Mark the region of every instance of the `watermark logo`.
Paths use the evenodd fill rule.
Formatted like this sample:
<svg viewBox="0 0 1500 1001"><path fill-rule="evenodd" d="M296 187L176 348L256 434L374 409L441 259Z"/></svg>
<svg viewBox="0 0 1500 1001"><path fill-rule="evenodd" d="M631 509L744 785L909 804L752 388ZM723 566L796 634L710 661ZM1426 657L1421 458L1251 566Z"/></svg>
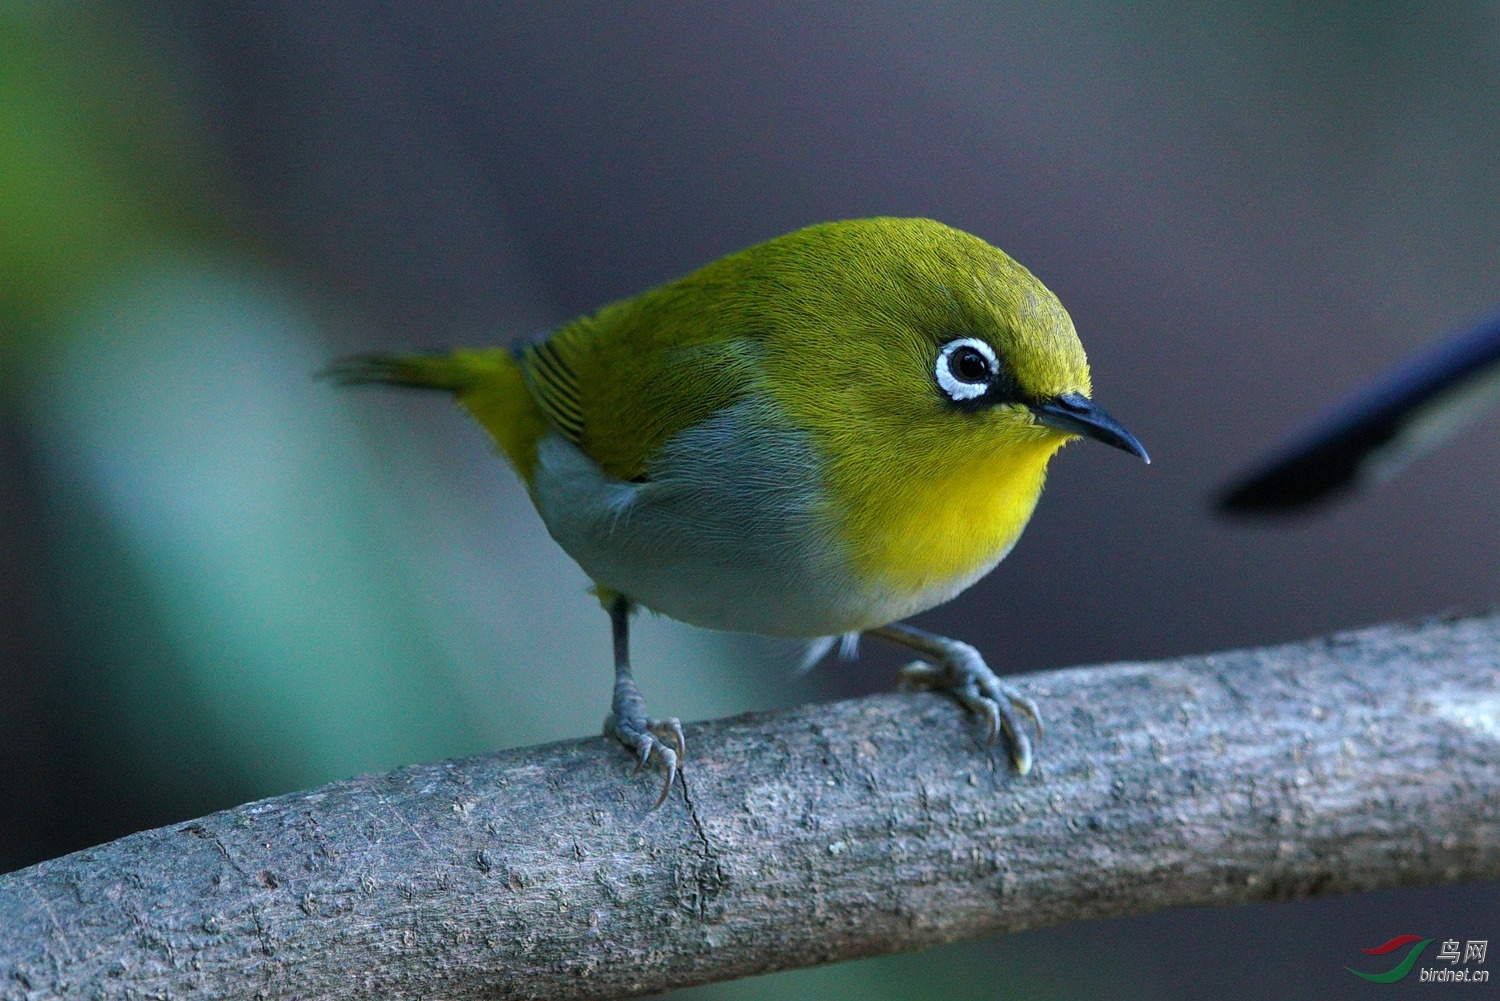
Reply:
<svg viewBox="0 0 1500 1001"><path fill-rule="evenodd" d="M1421 982L1488 982L1488 969L1479 969L1486 961L1488 940L1467 940L1461 947L1458 939L1445 939L1433 959L1434 963L1447 963L1446 967L1423 967L1418 976ZM1410 946L1404 957L1393 967L1383 972L1369 973L1346 967L1353 974L1373 983L1396 983L1411 974L1423 953L1436 939L1407 934L1394 937L1382 945L1361 950L1368 955L1376 956L1390 955Z"/></svg>

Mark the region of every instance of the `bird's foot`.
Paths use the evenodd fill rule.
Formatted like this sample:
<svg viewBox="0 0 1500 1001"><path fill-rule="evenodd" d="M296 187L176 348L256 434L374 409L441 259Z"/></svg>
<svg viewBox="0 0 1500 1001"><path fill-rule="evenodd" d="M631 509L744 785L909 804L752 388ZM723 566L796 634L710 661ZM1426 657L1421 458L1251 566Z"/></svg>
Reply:
<svg viewBox="0 0 1500 1001"><path fill-rule="evenodd" d="M988 666L975 648L959 641L932 636L939 648L933 651L937 664L917 660L900 671L902 687L921 690L941 690L949 692L968 709L982 717L987 725L987 744L992 744L1000 732L1004 733L1016 769L1021 776L1030 772L1033 762L1032 741L1020 717L1027 717L1035 728L1038 741L1043 733L1037 704L1013 686L1000 679Z"/></svg>
<svg viewBox="0 0 1500 1001"><path fill-rule="evenodd" d="M651 809L659 808L670 792L685 756L685 742L681 723L676 717L663 720L650 719L645 715L641 704L639 712L631 714L611 713L605 720L604 735L615 737L637 756L637 772L653 761L665 775L665 780L660 794Z"/></svg>

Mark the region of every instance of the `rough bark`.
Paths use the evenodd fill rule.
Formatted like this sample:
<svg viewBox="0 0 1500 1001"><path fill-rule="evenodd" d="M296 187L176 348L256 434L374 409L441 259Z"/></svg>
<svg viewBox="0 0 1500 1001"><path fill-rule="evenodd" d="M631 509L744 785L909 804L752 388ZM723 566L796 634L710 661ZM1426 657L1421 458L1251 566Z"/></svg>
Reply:
<svg viewBox="0 0 1500 1001"><path fill-rule="evenodd" d="M620 747L599 738L551 744L359 777L136 835L0 877L0 997L601 998L649 992L1059 922L1158 909L1500 877L1500 616L1383 627L1270 649L1035 674L1013 680L1041 703L1049 723L1034 773L1017 778L1002 749L979 746L976 723L941 695L893 694L689 726L687 785L653 813L657 777L637 775Z"/></svg>

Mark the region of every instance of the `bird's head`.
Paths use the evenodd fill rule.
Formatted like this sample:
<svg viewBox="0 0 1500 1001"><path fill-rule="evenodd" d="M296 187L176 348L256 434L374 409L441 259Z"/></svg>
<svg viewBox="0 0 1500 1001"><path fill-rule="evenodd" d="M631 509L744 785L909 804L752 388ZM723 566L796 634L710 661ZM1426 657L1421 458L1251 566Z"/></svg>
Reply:
<svg viewBox="0 0 1500 1001"><path fill-rule="evenodd" d="M1092 401L1089 365L1071 320L1057 298L1023 266L980 239L931 220L883 218L832 223L801 230L768 244L780 259L782 337L773 338L773 365L783 394L837 443L834 450L860 452L865 462L917 450L949 467L1025 455L1045 458L1074 437L1090 438L1150 460L1137 439Z"/></svg>

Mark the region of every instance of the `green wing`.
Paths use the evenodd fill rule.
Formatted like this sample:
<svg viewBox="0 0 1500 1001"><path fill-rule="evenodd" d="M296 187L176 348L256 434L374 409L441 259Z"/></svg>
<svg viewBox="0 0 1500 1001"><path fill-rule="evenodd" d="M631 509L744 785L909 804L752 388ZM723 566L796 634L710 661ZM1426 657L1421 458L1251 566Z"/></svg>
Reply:
<svg viewBox="0 0 1500 1001"><path fill-rule="evenodd" d="M707 287L700 272L577 320L521 351L521 365L528 389L551 424L616 479L638 480L646 476L651 457L666 440L755 390L760 370L757 339L746 335L732 315L733 294Z"/></svg>

